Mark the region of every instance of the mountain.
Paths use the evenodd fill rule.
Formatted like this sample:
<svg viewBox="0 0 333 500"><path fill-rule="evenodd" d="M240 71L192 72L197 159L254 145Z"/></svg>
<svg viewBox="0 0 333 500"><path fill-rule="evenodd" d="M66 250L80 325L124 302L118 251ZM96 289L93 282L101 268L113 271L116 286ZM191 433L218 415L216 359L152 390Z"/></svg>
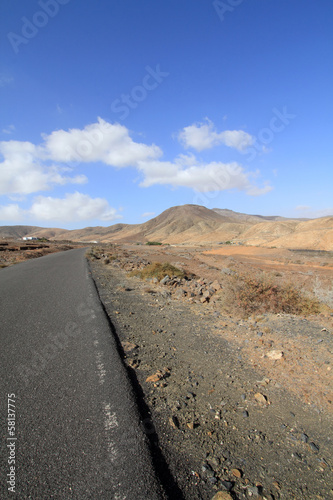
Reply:
<svg viewBox="0 0 333 500"><path fill-rule="evenodd" d="M36 226L28 226L18 225L16 226L0 226L0 239L20 239L25 236L30 235L36 231L44 229Z"/></svg>
<svg viewBox="0 0 333 500"><path fill-rule="evenodd" d="M229 209L223 209L215 208L212 210L221 215L232 219L236 222L242 222L259 223L265 221L275 221L296 220L279 216L272 216L252 215L236 212ZM305 221L310 219L303 218L301 219L295 219L301 221Z"/></svg>
<svg viewBox="0 0 333 500"><path fill-rule="evenodd" d="M333 217L325 217L317 219L291 219L275 216L248 215L225 209L209 209L205 207L196 205L184 205L170 208L154 218L142 224L117 224L107 227L98 226L75 230L54 229L31 226L6 226L0 227L0 238L21 238L25 236L34 236L45 237L52 240L68 240L86 242L96 241L102 242L144 243L148 241L155 241L172 244L215 244L228 241L246 245L257 246L299 249L313 249L333 251Z"/></svg>

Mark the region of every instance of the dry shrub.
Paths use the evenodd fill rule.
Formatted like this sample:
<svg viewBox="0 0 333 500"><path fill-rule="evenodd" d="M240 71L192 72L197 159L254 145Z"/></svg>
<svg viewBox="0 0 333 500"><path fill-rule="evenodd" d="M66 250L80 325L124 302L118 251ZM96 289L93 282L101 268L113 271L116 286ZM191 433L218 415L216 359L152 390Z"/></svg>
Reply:
<svg viewBox="0 0 333 500"><path fill-rule="evenodd" d="M129 276L137 276L143 279L156 278L159 280L163 279L167 274L170 278L174 277L181 278L185 278L185 272L177 268L169 263L160 263L156 262L145 266L144 270L132 271Z"/></svg>
<svg viewBox="0 0 333 500"><path fill-rule="evenodd" d="M317 299L308 297L303 294L291 284L277 284L270 278L266 276L243 276L235 277L235 282L234 291L237 304L246 315L250 315L254 313L279 313L300 314L304 315L320 313L321 305Z"/></svg>

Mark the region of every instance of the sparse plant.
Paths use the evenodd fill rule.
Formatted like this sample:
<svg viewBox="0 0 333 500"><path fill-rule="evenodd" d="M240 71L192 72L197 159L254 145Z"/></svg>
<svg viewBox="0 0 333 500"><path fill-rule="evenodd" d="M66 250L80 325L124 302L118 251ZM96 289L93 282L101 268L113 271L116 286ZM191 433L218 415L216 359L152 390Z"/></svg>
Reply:
<svg viewBox="0 0 333 500"><path fill-rule="evenodd" d="M184 278L185 276L185 272L169 263L160 263L156 262L150 264L146 266L141 270L132 271L129 276L137 276L143 279L156 278L159 280L163 279L167 275L171 277Z"/></svg>
<svg viewBox="0 0 333 500"><path fill-rule="evenodd" d="M155 245L159 245L159 246L163 244L161 242L153 241L149 241L145 244L147 245L151 245L149 246Z"/></svg>
<svg viewBox="0 0 333 500"><path fill-rule="evenodd" d="M304 315L320 313L320 304L318 300L314 298L307 297L303 294L291 284L276 284L269 276L246 276L242 275L237 281L235 287L235 293L238 306L248 315L255 313L264 313L268 312L277 313L302 314Z"/></svg>

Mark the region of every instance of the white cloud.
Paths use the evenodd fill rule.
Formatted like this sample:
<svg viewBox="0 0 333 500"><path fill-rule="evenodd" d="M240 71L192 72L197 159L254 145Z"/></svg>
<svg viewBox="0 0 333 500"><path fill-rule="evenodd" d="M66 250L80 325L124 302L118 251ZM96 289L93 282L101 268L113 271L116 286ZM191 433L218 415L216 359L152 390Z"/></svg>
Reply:
<svg viewBox="0 0 333 500"><path fill-rule="evenodd" d="M88 195L77 192L73 194L66 194L65 198L56 198L40 196L35 199L29 211L30 215L40 220L68 222L73 221L78 221L98 219L105 221L110 221L121 218L115 209L109 206L107 200L100 198L92 198Z"/></svg>
<svg viewBox="0 0 333 500"><path fill-rule="evenodd" d="M225 131L219 133L215 130L214 125L208 118L205 123L197 123L186 127L179 133L178 138L185 148L192 148L198 151L209 149L220 144L223 144L229 147L234 148L240 151L243 151L254 143L254 138L249 134L241 130Z"/></svg>
<svg viewBox="0 0 333 500"><path fill-rule="evenodd" d="M156 146L134 142L131 138L127 128L118 124L112 125L99 118L97 123L87 125L83 130L73 129L67 132L63 130L53 132L49 135L43 135L44 142L38 145L25 141L0 141L0 153L4 157L0 167L0 194L28 194L48 190L54 185L63 185L68 183L81 184L87 182L87 178L82 175L72 176L64 174L73 170L60 164L77 161L84 162L99 162L116 167L136 167L140 161L158 158L163 152Z"/></svg>
<svg viewBox="0 0 333 500"><path fill-rule="evenodd" d="M16 204L10 204L6 206L0 206L0 220L7 221L22 221L22 220L25 216L26 212L22 209Z"/></svg>
<svg viewBox="0 0 333 500"><path fill-rule="evenodd" d="M23 219L30 220L56 221L67 222L85 221L97 219L105 221L111 221L122 217L117 211L108 204L107 200L100 198L93 198L87 195L77 192L70 194L66 194L64 198L59 198L39 196L35 198L30 208L22 209L16 204L9 204L6 206L0 206L0 220L5 221L22 222Z"/></svg>
<svg viewBox="0 0 333 500"><path fill-rule="evenodd" d="M66 184L81 184L88 181L84 175L73 175L73 165L69 166L66 162L100 162L117 168L126 167L134 167L142 174L143 179L140 185L144 187L163 185L174 187L185 187L200 192L215 192L233 189L241 190L252 196L264 194L272 189L268 184L258 188L255 181L258 172L249 172L236 162L226 163L218 161L206 163L199 161L194 154L179 155L172 161L161 161L162 150L154 144L150 145L136 142L131 138L129 130L125 126L118 124L111 124L99 118L97 122L86 126L82 129L59 130L43 136L43 143L36 145L32 143L12 140L0 142L0 180L0 195L6 195L14 201L21 201L20 197L33 193L49 190L55 186L62 186ZM106 221L119 218L116 210L109 206L107 200L78 193L73 193L61 198L41 196L35 198L30 208L22 211L17 204L2 206L0 214L3 220L20 220L24 216L40 220L77 221L97 219ZM200 126L192 126L193 130L185 136L186 144L196 145L196 149L210 147L215 143L223 143L240 150L252 137L241 131L228 131L218 134L213 130L213 125L209 122ZM192 129L188 126L184 131Z"/></svg>
<svg viewBox="0 0 333 500"><path fill-rule="evenodd" d="M180 155L174 162L152 161L139 163L139 168L145 176L140 186L149 187L156 184L169 185L176 187L187 187L199 192L210 192L227 190L232 189L244 190L249 194L255 196L269 192L272 188L267 185L262 188L255 186L250 180L251 177L255 177L258 173L247 173L240 165L235 162L231 163L213 162L206 164L199 163L192 155L188 156Z"/></svg>
<svg viewBox="0 0 333 500"><path fill-rule="evenodd" d="M48 166L40 160L41 152L41 148L29 142L13 141L2 141L0 144L0 152L3 156L4 160L0 165L0 194L28 194L49 189L53 185L63 185L69 183L81 184L87 181L86 177L81 175L72 177L63 174L72 169L60 167L55 165Z"/></svg>
<svg viewBox="0 0 333 500"><path fill-rule="evenodd" d="M153 145L149 146L145 144L134 142L130 136L127 128L119 124L111 124L98 117L98 122L88 125L83 129L70 129L68 132L63 130L55 131L48 135L43 136L46 155L54 161L65 162L102 162L108 165L116 167L123 167L136 166L139 161L158 158L162 155L162 151L157 146Z"/></svg>
<svg viewBox="0 0 333 500"><path fill-rule="evenodd" d="M12 134L15 130L16 129L14 125L10 124L12 125L8 125L6 128L2 129L2 133L8 134L8 135Z"/></svg>
<svg viewBox="0 0 333 500"><path fill-rule="evenodd" d="M146 212L141 215L142 218L152 217L157 214L154 212Z"/></svg>

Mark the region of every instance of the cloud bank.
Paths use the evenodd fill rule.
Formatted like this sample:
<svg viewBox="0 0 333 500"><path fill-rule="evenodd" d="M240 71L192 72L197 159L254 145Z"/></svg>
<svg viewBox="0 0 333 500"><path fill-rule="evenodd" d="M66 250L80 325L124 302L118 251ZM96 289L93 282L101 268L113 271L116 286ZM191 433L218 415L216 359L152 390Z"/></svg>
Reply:
<svg viewBox="0 0 333 500"><path fill-rule="evenodd" d="M76 222L95 219L99 219L103 221L112 221L121 218L121 217L114 208L110 207L107 201L101 198L93 198L88 195L76 192L71 194L66 194L64 198L58 198L41 196L35 197L31 206L29 209L21 209L18 204L10 204L6 206L0 206L0 220L7 220L11 221L20 220L38 219L42 221Z"/></svg>
<svg viewBox="0 0 333 500"><path fill-rule="evenodd" d="M41 143L37 145L27 141L0 141L0 154L2 158L0 165L0 194L13 198L49 191L57 187L72 184L81 185L88 182L87 176L73 173L84 163L103 164L117 169L133 167L141 174L140 186L146 188L158 185L189 188L197 192L214 192L235 189L252 196L262 195L271 190L270 186L259 187L255 182L258 172L247 172L238 162L224 163L220 161L204 162L192 154L181 154L172 160L164 160L162 149L154 144L147 144L134 141L126 127L117 123L112 124L98 117L97 122L87 125L82 129L57 130L48 135L43 133ZM40 195L34 198L29 209L22 210L18 204L1 205L0 210L0 219L5 220L18 220L29 217L44 220L73 221L99 219L103 221L119 218L117 211L108 204L107 200L93 197L77 192L67 193L64 198ZM222 144L240 151L252 144L253 137L243 131L232 131L216 132L213 123L207 119L207 123L195 124L184 128L178 138L185 148L192 148L200 151Z"/></svg>

